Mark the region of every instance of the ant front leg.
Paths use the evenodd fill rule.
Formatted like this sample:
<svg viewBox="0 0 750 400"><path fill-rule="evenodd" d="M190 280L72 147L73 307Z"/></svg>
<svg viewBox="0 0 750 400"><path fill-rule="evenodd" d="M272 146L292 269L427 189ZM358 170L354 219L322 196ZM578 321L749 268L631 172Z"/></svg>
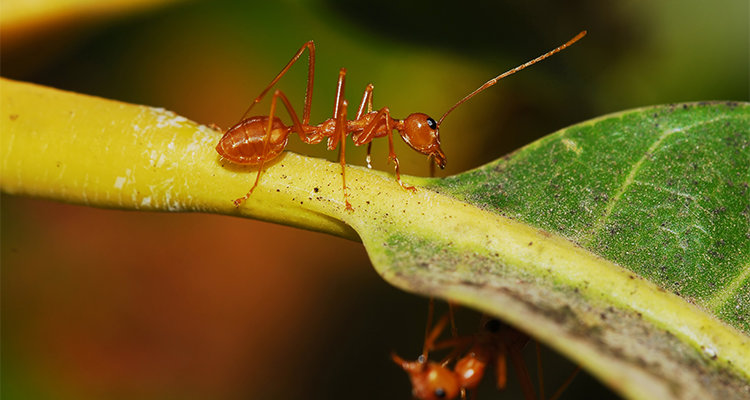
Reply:
<svg viewBox="0 0 750 400"><path fill-rule="evenodd" d="M368 125L357 138L354 143L357 145L361 145L365 143L371 143L371 141L377 137L381 137L383 135L377 136L377 127L382 120L385 124L385 130L389 143L389 162L393 161L395 165L395 171L399 185L404 189L416 192L416 188L405 184L402 182L400 174L400 167L398 159L395 153L393 139L393 122L388 107L384 107L379 111Z"/></svg>
<svg viewBox="0 0 750 400"><path fill-rule="evenodd" d="M386 118L386 128L388 133L389 147L389 161L393 161L395 165L395 169L398 182L400 186L404 189L409 190L416 193L417 189L413 186L406 185L402 182L400 174L399 162L396 156L394 148L392 127L390 123L391 121L390 114L387 108L383 108L386 110L385 120Z"/></svg>

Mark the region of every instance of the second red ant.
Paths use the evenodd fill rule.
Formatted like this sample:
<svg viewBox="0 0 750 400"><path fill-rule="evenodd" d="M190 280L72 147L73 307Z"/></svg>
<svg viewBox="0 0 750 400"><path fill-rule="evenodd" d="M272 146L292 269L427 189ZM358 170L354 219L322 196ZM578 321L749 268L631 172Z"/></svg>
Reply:
<svg viewBox="0 0 750 400"><path fill-rule="evenodd" d="M509 357L518 377L525 400L538 400L521 352L530 340L529 336L493 317L483 315L480 324L480 331L473 335L458 337L453 322L453 308L441 318L435 326L430 329L433 310L433 304L431 300L428 318L428 328L422 355L415 361L407 361L392 353L392 360L407 372L411 381L413 397L420 400L443 400L454 399L460 392L462 400L466 398L466 390L472 390L472 399L476 398L476 389L484 378L488 366L494 366L498 389L505 389L507 382L507 358ZM428 360L429 351L453 347L453 350L439 364ZM537 341L536 349L539 374L539 399L545 400L544 385L542 376L540 347ZM580 370L578 366L550 399L555 400L560 396ZM453 338L437 342L439 336L447 324L449 316L452 324ZM455 361L452 370L447 366Z"/></svg>
<svg viewBox="0 0 750 400"><path fill-rule="evenodd" d="M327 138L327 148L334 151L341 142L340 161L342 170L343 192L346 210L354 210L348 200L345 171L345 138L350 134L356 146L368 144L367 157L369 167L371 143L375 138L388 137L389 145L389 160L394 162L397 181L403 189L416 191L415 187L404 184L401 179L398 160L393 146L393 129L397 130L405 142L416 151L426 155L442 169L446 164L446 156L441 148L439 130L441 124L448 114L464 102L503 78L540 61L564 49L585 36L585 30L566 43L539 57L506 72L490 80L452 106L437 122L426 114L415 112L403 120L392 118L388 106L373 112L372 101L374 85L369 84L366 88L354 120L347 119L347 102L344 98L346 69L342 68L339 74L333 116L318 125L310 125L310 114L313 91L315 60L315 48L313 40L305 43L282 70L254 101L237 124L226 131L216 147L217 152L224 158L236 164L259 166L254 184L244 197L233 200L236 208L249 197L257 186L265 163L279 155L285 148L290 134L296 132L304 143L316 144ZM309 62L307 86L301 122L284 92L277 89L273 95L268 116L247 117L253 107L262 100L269 91L301 56L307 48L309 52ZM292 119L292 126L285 125L276 115L277 102L280 98Z"/></svg>

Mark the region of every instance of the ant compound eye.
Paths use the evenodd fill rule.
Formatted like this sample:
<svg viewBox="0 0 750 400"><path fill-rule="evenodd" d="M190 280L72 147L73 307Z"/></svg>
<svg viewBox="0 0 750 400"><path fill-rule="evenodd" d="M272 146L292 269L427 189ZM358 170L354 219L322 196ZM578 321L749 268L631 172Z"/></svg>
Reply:
<svg viewBox="0 0 750 400"><path fill-rule="evenodd" d="M445 389L441 388L436 388L434 391L434 395L438 398L444 398L446 397L446 393Z"/></svg>
<svg viewBox="0 0 750 400"><path fill-rule="evenodd" d="M501 325L500 321L496 319L490 319L485 323L484 328L487 331L492 333L496 332L500 329Z"/></svg>
<svg viewBox="0 0 750 400"><path fill-rule="evenodd" d="M436 121L429 117L428 117L426 122L430 128L434 130L437 129L437 125Z"/></svg>

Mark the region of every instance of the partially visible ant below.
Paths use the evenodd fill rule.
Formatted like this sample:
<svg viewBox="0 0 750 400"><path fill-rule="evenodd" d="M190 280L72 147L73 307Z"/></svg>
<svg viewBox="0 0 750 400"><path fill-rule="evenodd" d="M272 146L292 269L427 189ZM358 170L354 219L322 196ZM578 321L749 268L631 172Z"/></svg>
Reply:
<svg viewBox="0 0 750 400"><path fill-rule="evenodd" d="M389 160L394 162L397 181L403 189L415 192L416 188L402 183L399 167L399 162L394 150L393 139L393 129L397 130L405 142L416 151L428 156L441 170L446 164L446 157L441 148L439 129L446 116L467 100L506 77L542 60L564 49L585 36L585 30L564 44L539 57L506 72L490 80L453 105L437 122L426 114L413 113L403 120L392 118L388 106L374 112L372 103L374 86L370 83L366 88L354 120L347 119L348 102L344 98L346 68L341 68L338 81L333 116L318 125L310 125L311 104L313 92L315 61L315 46L313 41L306 42L282 70L252 103L238 123L225 132L216 147L217 152L225 159L240 165L259 165L255 182L245 196L234 200L234 204L237 208L249 197L258 185L264 164L278 156L286 147L290 133L297 133L304 143L317 144L327 137L327 148L332 151L341 143L339 156L342 172L343 193L346 210L353 211L346 188L345 153L346 136L350 134L356 147L368 143L367 162L369 168L372 139L387 137L389 144ZM301 121L285 94L278 89L273 93L269 116L248 117L253 107L262 100L271 89L302 55L306 49L309 50L309 60L307 88ZM276 115L277 102L280 98L292 119L292 126L286 126Z"/></svg>
<svg viewBox="0 0 750 400"><path fill-rule="evenodd" d="M488 315L482 315L479 332L469 336L458 336L453 319L453 307L430 329L434 306L431 299L428 317L428 326L422 355L415 361L406 361L394 353L391 355L394 362L403 368L408 374L412 384L412 394L414 398L422 400L450 400L461 394L461 399L466 399L466 391L471 389L472 399L476 399L476 389L484 377L488 366L494 366L498 390L505 389L507 382L507 358L510 357L524 395L525 400L546 400L541 363L541 348L537 341L536 346L540 397L536 396L529 372L520 351L530 342L530 336ZM451 348L453 349L440 363L428 360L429 351ZM574 371L549 400L557 400L580 370L578 366ZM454 338L436 342L450 319ZM453 369L449 368L453 363Z"/></svg>

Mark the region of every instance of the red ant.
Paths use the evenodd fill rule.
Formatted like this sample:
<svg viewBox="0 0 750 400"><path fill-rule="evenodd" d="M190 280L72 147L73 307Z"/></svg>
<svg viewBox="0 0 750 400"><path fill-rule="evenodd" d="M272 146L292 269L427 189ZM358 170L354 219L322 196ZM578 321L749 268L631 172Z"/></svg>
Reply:
<svg viewBox="0 0 750 400"><path fill-rule="evenodd" d="M462 400L466 397L466 389L473 390L471 398L476 398L476 388L483 379L487 365L495 365L498 390L505 389L507 381L507 356L509 356L519 379L525 400L537 400L521 351L530 341L530 337L493 317L483 315L480 325L480 331L472 336L457 337L453 320L453 308L441 318L430 332L433 306L431 302L423 354L415 361L407 361L392 353L392 359L408 373L412 384L412 393L415 398L422 400L444 400L456 398L460 391ZM428 351L452 347L451 353L440 363L428 361ZM449 314L452 324L454 338L434 343L447 324ZM541 400L545 399L541 366L541 350L538 341L536 346ZM556 400L567 387L581 368L577 367L550 400ZM452 371L446 366L456 360ZM466 355L457 359L462 354Z"/></svg>
<svg viewBox="0 0 750 400"><path fill-rule="evenodd" d="M446 164L446 158L440 146L439 128L446 116L461 104L506 76L513 74L562 50L582 38L587 32L583 31L566 43L539 57L506 72L490 80L452 106L437 122L424 113L415 113L402 120L392 118L388 106L376 111L372 110L372 94L374 87L371 83L366 88L354 120L347 120L347 101L343 98L345 82L346 68L340 69L334 107L333 117L317 125L309 125L314 78L315 48L313 40L305 43L291 60L254 101L237 124L226 131L216 147L217 152L224 158L236 164L259 165L255 183L245 196L233 201L236 208L249 197L259 182L264 163L278 156L285 149L290 133L296 132L304 143L316 144L328 137L327 148L334 151L341 142L340 157L344 198L347 210L353 210L348 200L345 176L345 137L350 133L356 146L368 144L367 158L369 166L371 143L373 139L387 136L389 143L389 162L394 161L397 180L402 188L413 191L417 189L402 183L398 159L394 151L393 140L393 129L397 130L405 142L415 150L428 156L442 169ZM268 116L247 117L251 110L269 91L301 56L307 48L310 52L307 87L301 122L285 94L278 89L274 92ZM276 100L280 98L292 118L293 126L286 126L276 115Z"/></svg>

